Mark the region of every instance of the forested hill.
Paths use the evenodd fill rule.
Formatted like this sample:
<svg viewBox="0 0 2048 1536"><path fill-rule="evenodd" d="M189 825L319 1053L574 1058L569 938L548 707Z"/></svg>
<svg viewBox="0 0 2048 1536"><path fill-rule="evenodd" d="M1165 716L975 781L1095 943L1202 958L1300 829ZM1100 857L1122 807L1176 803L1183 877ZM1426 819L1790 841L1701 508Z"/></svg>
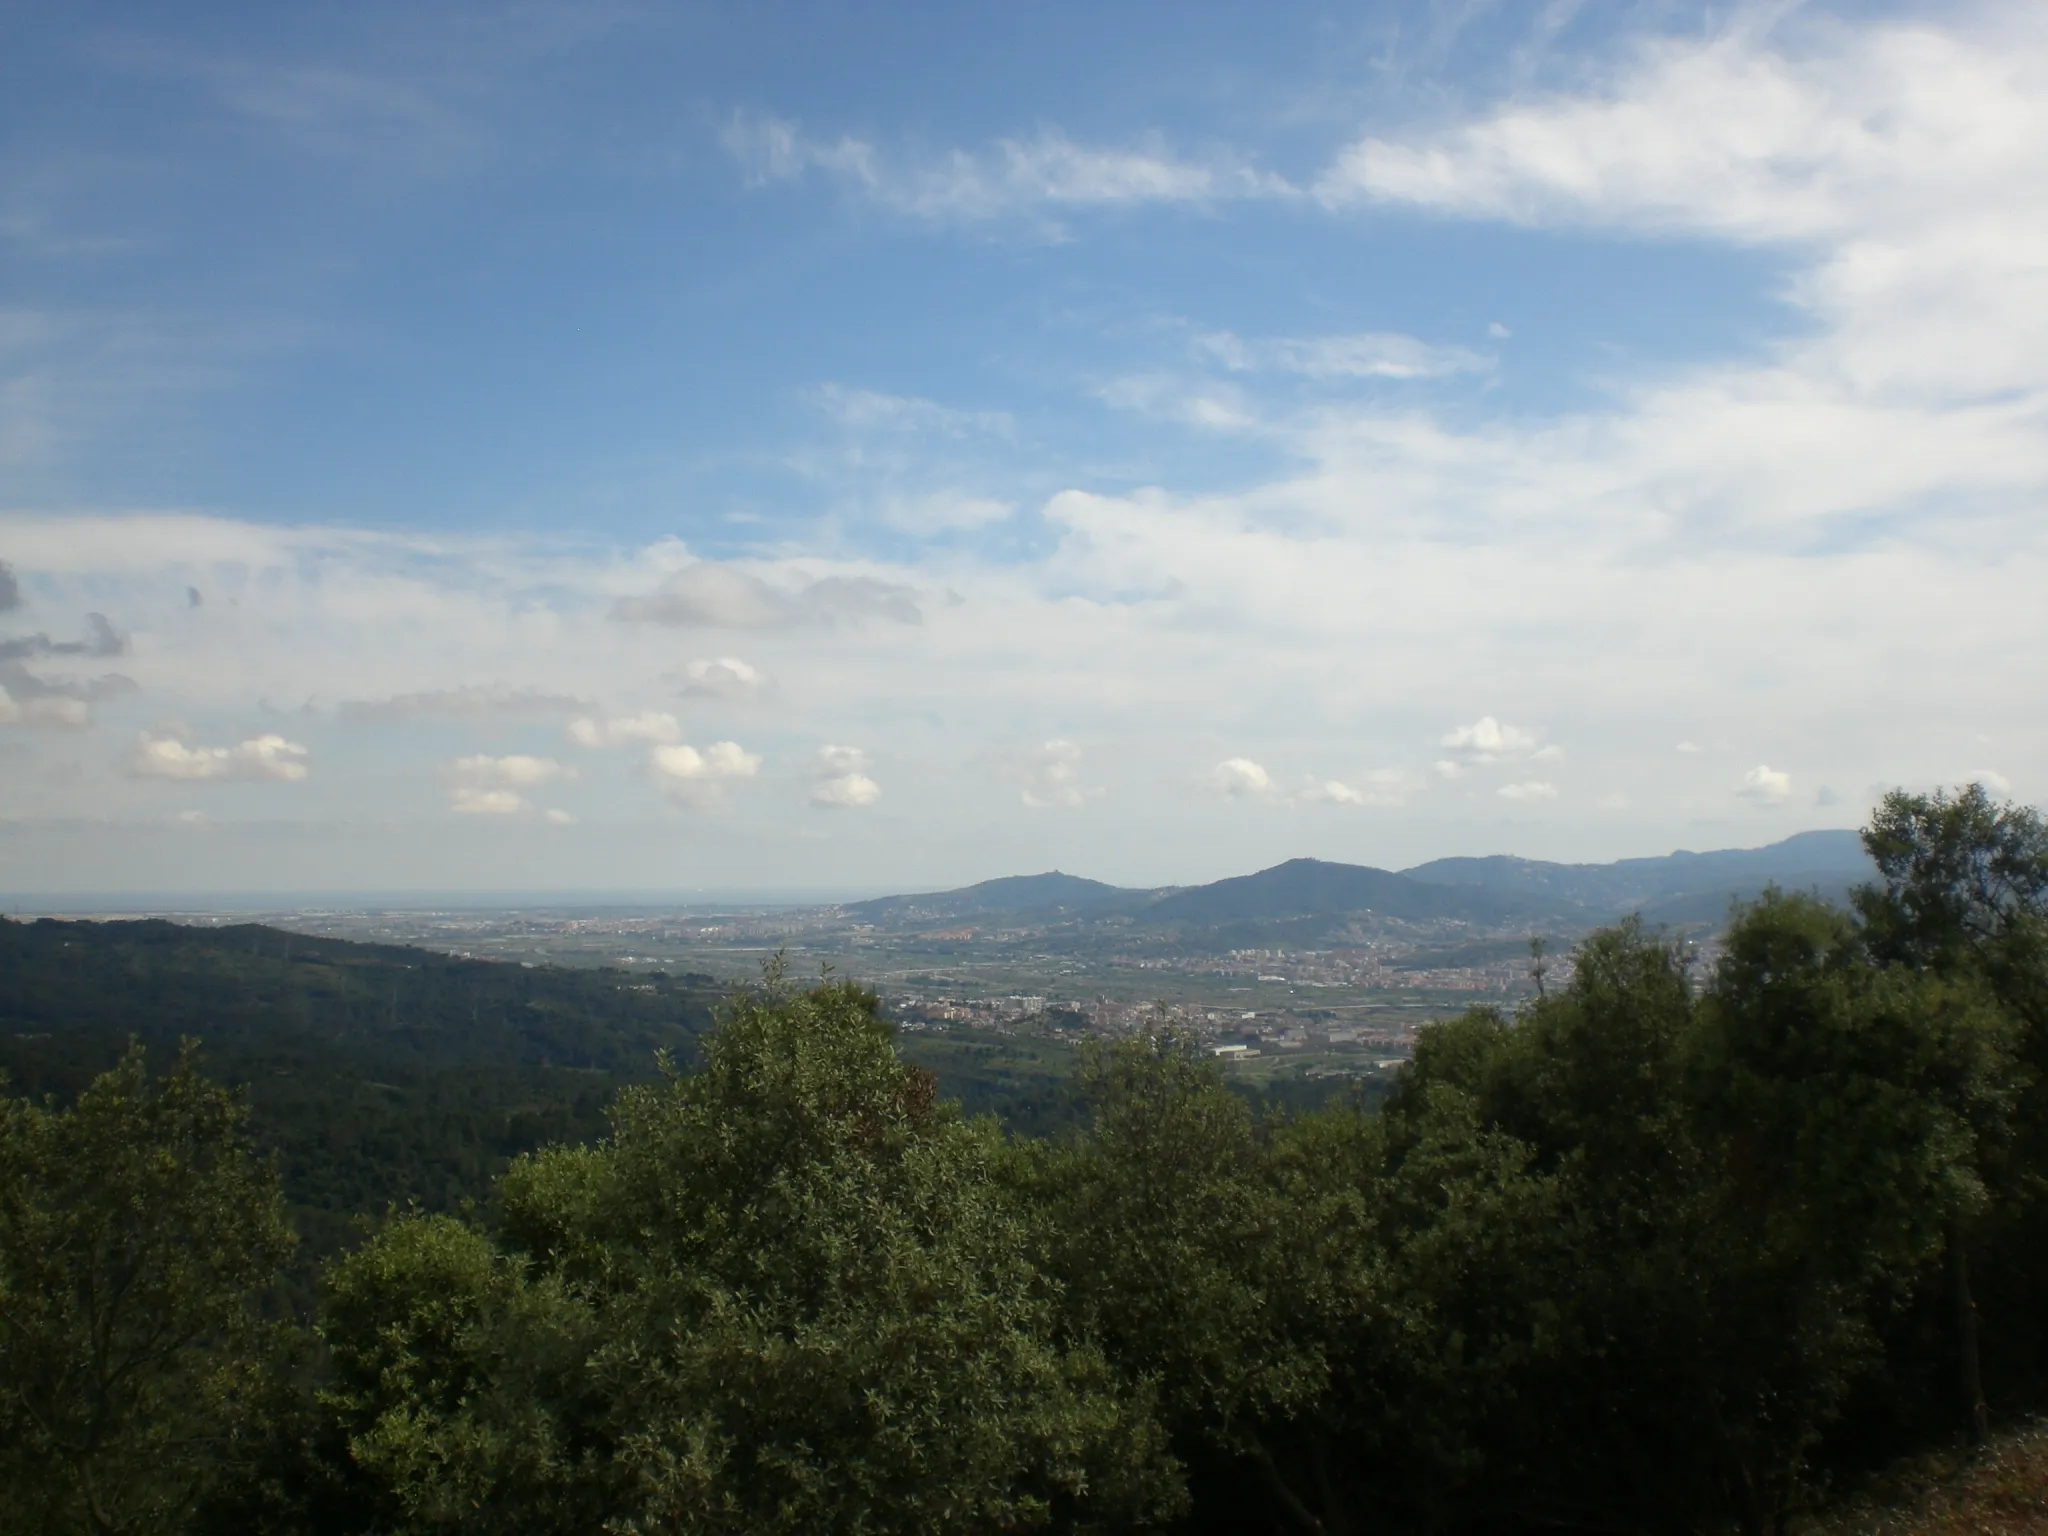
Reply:
<svg viewBox="0 0 2048 1536"><path fill-rule="evenodd" d="M512 1156L555 1141L589 1141L605 1134L604 1108L623 1084L652 1077L663 1049L689 1063L719 994L710 978L535 967L461 959L414 948L314 938L254 924L204 929L158 920L116 922L0 921L0 1066L14 1091L67 1098L113 1064L132 1037L166 1067L184 1037L200 1041L207 1075L247 1089L258 1146L276 1153L309 1262L345 1241L354 1216L396 1204L446 1210L481 1196Z"/></svg>
<svg viewBox="0 0 2048 1536"><path fill-rule="evenodd" d="M708 976L635 975L467 960L420 949L309 937L259 925L192 927L161 920L112 922L0 921L0 1034L17 1036L60 1030L107 1029L153 1041L196 1036L213 1049L277 1048L288 1041L428 1067L470 1063L644 1073L660 1049L687 1051L706 1024L714 984Z"/></svg>

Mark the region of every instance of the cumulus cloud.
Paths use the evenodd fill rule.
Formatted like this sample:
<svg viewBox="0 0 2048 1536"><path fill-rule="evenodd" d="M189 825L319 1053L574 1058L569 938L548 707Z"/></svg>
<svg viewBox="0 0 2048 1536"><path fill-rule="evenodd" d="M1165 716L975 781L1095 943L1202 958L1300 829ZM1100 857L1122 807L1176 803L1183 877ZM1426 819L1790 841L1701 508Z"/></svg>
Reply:
<svg viewBox="0 0 2048 1536"><path fill-rule="evenodd" d="M699 561L672 574L651 594L620 599L611 609L614 619L679 627L743 629L780 629L808 623L853 624L874 620L916 625L923 619L910 588L873 577L826 577L794 590L774 586L752 574L721 562Z"/></svg>
<svg viewBox="0 0 2048 1536"><path fill-rule="evenodd" d="M1546 782L1530 781L1503 785L1495 791L1499 797L1518 803L1553 800L1558 797L1558 789Z"/></svg>
<svg viewBox="0 0 2048 1536"><path fill-rule="evenodd" d="M696 659L689 662L681 675L681 692L687 697L745 700L762 697L773 689L773 680L763 671L740 658L727 656L709 659Z"/></svg>
<svg viewBox="0 0 2048 1536"><path fill-rule="evenodd" d="M1968 769L1961 777L1962 782L1979 784L1990 793L2001 796L2010 796L2013 791L2012 782L2004 775L1991 768Z"/></svg>
<svg viewBox="0 0 2048 1536"><path fill-rule="evenodd" d="M1792 791L1792 779L1789 773L1773 769L1766 765L1758 765L1747 772L1736 792L1739 796L1759 805L1781 805L1789 798Z"/></svg>
<svg viewBox="0 0 2048 1536"><path fill-rule="evenodd" d="M814 765L814 778L808 797L809 803L818 807L851 809L872 805L881 795L880 786L867 773L869 762L866 754L858 748L828 745L820 749Z"/></svg>
<svg viewBox="0 0 2048 1536"><path fill-rule="evenodd" d="M730 121L720 138L752 185L799 181L814 173L825 175L848 192L901 213L934 221L974 221L1067 208L1149 203L1207 204L1233 199L1290 195L1294 190L1283 180L1235 159L1192 160L1177 156L1158 138L1119 148L1078 144L1056 129L1045 129L1031 139L1004 139L980 153L958 150L920 162L884 156L871 142L850 136L815 138L785 119L741 113Z"/></svg>
<svg viewBox="0 0 2048 1536"><path fill-rule="evenodd" d="M453 688L407 693L376 700L344 700L337 708L338 719L353 724L405 723L418 720L557 717L590 707L581 699L528 687L512 688L502 685L466 685Z"/></svg>
<svg viewBox="0 0 2048 1536"><path fill-rule="evenodd" d="M580 717L570 722L566 731L569 740L582 747L593 749L613 748L636 743L678 743L682 735L680 724L674 716L663 712L648 710L635 715L601 720L590 717Z"/></svg>
<svg viewBox="0 0 2048 1536"><path fill-rule="evenodd" d="M1408 775L1397 769L1372 770L1350 782L1334 779L1318 780L1301 792L1300 798L1310 803L1323 803L1349 807L1404 805L1414 787Z"/></svg>
<svg viewBox="0 0 2048 1536"><path fill-rule="evenodd" d="M17 701L4 686L0 686L0 726L44 726L77 729L91 724L90 706L82 699L47 695L31 697Z"/></svg>
<svg viewBox="0 0 2048 1536"><path fill-rule="evenodd" d="M1439 743L1467 762L1486 763L1531 756L1539 751L1540 733L1504 723L1489 715L1471 724L1459 727L1445 734Z"/></svg>
<svg viewBox="0 0 2048 1536"><path fill-rule="evenodd" d="M575 769L552 759L520 754L501 756L478 754L457 758L444 765L443 773L449 788L451 809L462 814L508 815L531 809L524 792L576 777Z"/></svg>
<svg viewBox="0 0 2048 1536"><path fill-rule="evenodd" d="M1021 803L1033 809L1075 809L1106 793L1102 787L1083 784L1081 773L1082 749L1072 741L1054 738L1026 753L1023 764L1025 781L1020 793Z"/></svg>
<svg viewBox="0 0 2048 1536"><path fill-rule="evenodd" d="M1273 788L1269 772L1257 762L1245 757L1233 757L1218 764L1209 774L1210 786L1231 799L1264 795Z"/></svg>
<svg viewBox="0 0 2048 1536"><path fill-rule="evenodd" d="M757 776L762 758L746 751L735 742L724 739L701 749L683 742L655 747L650 754L648 768L661 794L679 804L701 808L721 803L726 785Z"/></svg>
<svg viewBox="0 0 2048 1536"><path fill-rule="evenodd" d="M309 749L273 733L256 736L233 746L191 746L175 735L144 732L137 739L128 758L128 771L135 777L190 781L266 780L293 782L306 780L310 774Z"/></svg>

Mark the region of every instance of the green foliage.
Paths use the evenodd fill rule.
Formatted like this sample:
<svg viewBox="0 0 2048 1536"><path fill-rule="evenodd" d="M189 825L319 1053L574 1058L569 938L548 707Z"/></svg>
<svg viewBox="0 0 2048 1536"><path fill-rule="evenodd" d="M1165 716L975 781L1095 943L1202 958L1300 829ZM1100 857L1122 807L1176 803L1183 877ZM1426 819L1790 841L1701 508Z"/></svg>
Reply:
<svg viewBox="0 0 2048 1536"><path fill-rule="evenodd" d="M292 1248L273 1171L251 1157L239 1102L198 1075L190 1048L167 1077L151 1080L138 1047L63 1110L17 1099L0 1101L0 1528L20 1532L177 1531L251 1433L248 1409L264 1351L256 1304Z"/></svg>
<svg viewBox="0 0 2048 1536"><path fill-rule="evenodd" d="M1919 795L1900 790L1886 794L1862 838L1880 872L1881 884L1860 889L1854 902L1867 927L1871 949L1882 958L1925 969L1952 970L1972 962L1992 964L2038 959L2044 903L2048 901L2048 825L2034 808L1995 805L1981 785L1973 782L1954 794Z"/></svg>
<svg viewBox="0 0 2048 1536"><path fill-rule="evenodd" d="M119 1059L132 1038L169 1050L185 1035L204 1035L212 1072L246 1087L249 1135L260 1150L276 1152L286 1202L304 1240L295 1294L309 1300L312 1267L348 1243L356 1216L414 1203L440 1211L483 1197L512 1157L550 1143L592 1140L605 1132L604 1110L620 1085L652 1077L659 1050L687 1057L709 1019L710 978L651 977L468 961L417 949L318 939L253 925L208 930L161 922L0 921L0 1067L27 1093L69 1099Z"/></svg>
<svg viewBox="0 0 2048 1536"><path fill-rule="evenodd" d="M936 1103L929 1077L897 1061L871 994L834 985L735 1001L707 1044L703 1069L622 1094L604 1146L544 1153L519 1163L502 1182L504 1245L444 1218L401 1220L336 1269L324 1323L337 1352L336 1407L349 1419L354 1459L381 1485L398 1529L429 1529L461 1515L465 1529L670 1531L983 1530L1127 1521L1169 1507L1175 1487L1142 1396L1122 1391L1096 1351L1058 1338L1053 1293L1032 1258L1043 1237L1005 1174L1006 1146L991 1123L968 1124Z"/></svg>

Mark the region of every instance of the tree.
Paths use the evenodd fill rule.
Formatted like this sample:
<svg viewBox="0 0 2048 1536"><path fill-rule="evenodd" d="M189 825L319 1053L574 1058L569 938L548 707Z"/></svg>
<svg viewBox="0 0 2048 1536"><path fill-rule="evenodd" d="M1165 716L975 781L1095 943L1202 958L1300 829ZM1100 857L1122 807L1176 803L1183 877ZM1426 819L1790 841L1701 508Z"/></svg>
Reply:
<svg viewBox="0 0 2048 1536"><path fill-rule="evenodd" d="M1724 1259L1716 1268L1725 1376L1731 1396L1765 1403L1789 1454L1802 1457L1856 1384L1881 1364L1881 1326L1910 1298L1917 1277L1950 1246L1958 1223L1986 1203L1979 1167L1986 1138L1995 1138L2009 1104L2010 1031L2006 1017L1971 980L1873 964L1849 915L1812 898L1769 891L1732 923L1706 1001L1693 1059L1699 1135L1719 1168L1712 1210Z"/></svg>
<svg viewBox="0 0 2048 1536"><path fill-rule="evenodd" d="M1983 986L2011 1019L2014 1037L2007 1139L1987 1141L1981 1168L1994 1193L1988 1209L1957 1209L1948 1234L1949 1282L1958 1348L1959 1384L1980 1441L1988 1430L1988 1412L1978 1340L1979 1312L1972 1278L1974 1249L1989 1245L1993 1286L2006 1301L1996 1312L2007 1333L2002 1357L2029 1362L2036 1376L2048 1365L2048 1341L2028 1300L2048 1279L2048 825L2034 808L1995 804L1980 783L1953 792L1887 794L1862 837L1881 878L1854 893L1866 944L1877 959L1933 976L1971 980Z"/></svg>
<svg viewBox="0 0 2048 1536"><path fill-rule="evenodd" d="M1881 879L1856 891L1853 903L1866 924L1866 941L1878 958L1941 972L1977 966L2011 990L2038 981L2043 918L2048 912L2048 825L2034 808L1995 804L1981 784L1971 783L1955 793L1914 794L1898 789L1886 795L1861 837Z"/></svg>
<svg viewBox="0 0 2048 1536"><path fill-rule="evenodd" d="M1325 1412L1332 1367L1375 1311L1380 1265L1372 1231L1379 1151L1376 1123L1350 1112L1314 1117L1262 1135L1246 1104L1183 1036L1162 1030L1084 1049L1077 1079L1092 1120L1086 1135L1040 1158L1040 1193L1051 1214L1053 1266L1063 1285L1069 1329L1097 1341L1128 1378L1157 1384L1160 1412L1183 1459L1196 1464L1242 1460L1290 1527L1319 1534L1350 1530L1355 1492L1339 1465L1341 1432Z"/></svg>
<svg viewBox="0 0 2048 1536"><path fill-rule="evenodd" d="M706 1044L704 1067L621 1095L607 1143L522 1159L500 1183L500 1240L448 1219L398 1221L338 1269L326 1320L339 1363L336 1403L349 1419L354 1456L386 1489L399 1530L456 1521L475 1530L782 1532L835 1529L934 1532L1140 1523L1174 1508L1177 1486L1144 1392L1123 1388L1089 1342L1059 1337L1054 1288L1034 1260L1046 1238L1007 1170L1008 1149L993 1122L966 1123L936 1100L930 1076L899 1062L872 994L835 984L734 999Z"/></svg>
<svg viewBox="0 0 2048 1536"><path fill-rule="evenodd" d="M11 1099L0 1104L0 1525L13 1532L164 1532L183 1528L197 1501L218 1483L248 1431L246 1404L261 1367L259 1300L292 1248L273 1169L251 1157L239 1100L201 1077L189 1043L170 1075L152 1080L139 1047L83 1091L69 1109Z"/></svg>

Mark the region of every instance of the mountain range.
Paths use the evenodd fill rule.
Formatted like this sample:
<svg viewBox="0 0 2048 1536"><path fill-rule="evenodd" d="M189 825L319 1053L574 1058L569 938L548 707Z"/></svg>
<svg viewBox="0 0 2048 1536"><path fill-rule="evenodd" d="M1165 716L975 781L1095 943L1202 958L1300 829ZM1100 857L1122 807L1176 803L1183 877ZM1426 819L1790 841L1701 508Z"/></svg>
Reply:
<svg viewBox="0 0 2048 1536"><path fill-rule="evenodd" d="M1733 901L1748 899L1770 884L1839 900L1875 872L1854 831L1814 831L1759 848L1692 852L1598 864L1566 864L1502 856L1438 859L1399 872L1301 857L1255 873L1191 887L1127 888L1058 872L995 879L957 890L885 897L846 906L845 913L858 922L894 927L939 923L1046 923L1119 919L1195 932L1231 930L1234 935L1311 939L1361 917L1407 924L1461 923L1489 927L1519 924L1580 929L1639 913L1650 921L1669 924L1717 923Z"/></svg>

